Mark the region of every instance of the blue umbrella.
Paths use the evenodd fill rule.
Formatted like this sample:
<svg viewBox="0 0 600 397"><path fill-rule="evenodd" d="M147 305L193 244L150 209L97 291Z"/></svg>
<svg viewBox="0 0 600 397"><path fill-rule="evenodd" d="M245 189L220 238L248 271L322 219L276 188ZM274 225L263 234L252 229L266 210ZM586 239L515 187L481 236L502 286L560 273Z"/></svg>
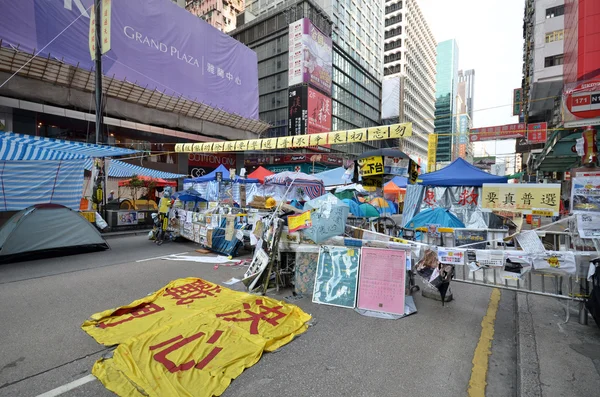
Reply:
<svg viewBox="0 0 600 397"><path fill-rule="evenodd" d="M202 198L201 199L201 194L197 191L195 189L189 188L189 189L181 191L174 193L171 197L174 199L178 199L183 202L187 202L191 201L198 202L204 202L208 201Z"/></svg>

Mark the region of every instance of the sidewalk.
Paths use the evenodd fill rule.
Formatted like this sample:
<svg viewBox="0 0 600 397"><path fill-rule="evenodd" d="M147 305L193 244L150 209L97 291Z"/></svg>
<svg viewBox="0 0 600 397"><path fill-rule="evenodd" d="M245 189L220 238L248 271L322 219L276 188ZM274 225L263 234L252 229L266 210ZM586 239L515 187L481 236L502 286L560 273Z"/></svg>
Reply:
<svg viewBox="0 0 600 397"><path fill-rule="evenodd" d="M525 397L550 397L561 396L570 397L598 395L600 388L600 330L590 315L587 327L578 323L578 303L571 303L570 311L571 315L568 323L564 323L566 302L560 302L556 299L532 294L518 293L517 297L518 357L518 385L519 395Z"/></svg>

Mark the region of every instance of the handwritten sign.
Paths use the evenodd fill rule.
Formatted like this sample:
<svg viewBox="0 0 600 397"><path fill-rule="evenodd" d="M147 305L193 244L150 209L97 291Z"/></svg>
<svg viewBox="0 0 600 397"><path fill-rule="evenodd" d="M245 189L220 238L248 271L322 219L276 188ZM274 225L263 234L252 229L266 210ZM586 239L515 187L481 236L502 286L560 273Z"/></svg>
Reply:
<svg viewBox="0 0 600 397"><path fill-rule="evenodd" d="M358 300L357 307L360 309L403 315L405 311L405 293L406 251L370 248L362 248L361 262L359 271L360 277L358 292Z"/></svg>
<svg viewBox="0 0 600 397"><path fill-rule="evenodd" d="M360 255L360 249L331 246L322 246L320 249L312 301L317 303L350 308L354 308L356 304L356 300L358 277L358 271Z"/></svg>
<svg viewBox="0 0 600 397"><path fill-rule="evenodd" d="M288 216L288 223L289 233L293 232L311 227L312 226L311 215L311 211L306 211L301 214L297 215L293 215Z"/></svg>

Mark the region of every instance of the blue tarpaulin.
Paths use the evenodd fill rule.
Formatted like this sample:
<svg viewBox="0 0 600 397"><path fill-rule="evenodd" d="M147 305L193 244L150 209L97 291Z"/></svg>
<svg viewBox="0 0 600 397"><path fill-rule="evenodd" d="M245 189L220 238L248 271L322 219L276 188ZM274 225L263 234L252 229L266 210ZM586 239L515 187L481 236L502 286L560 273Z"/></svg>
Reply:
<svg viewBox="0 0 600 397"><path fill-rule="evenodd" d="M396 176L391 180L392 181L387 182L384 186L390 183L391 182L395 183L399 188L406 188L407 186L408 181L406 177Z"/></svg>
<svg viewBox="0 0 600 397"><path fill-rule="evenodd" d="M322 180L325 187L334 186L347 184L352 183L350 179L345 179L343 178L346 171L345 167L340 167L333 169L314 174L314 176Z"/></svg>
<svg viewBox="0 0 600 397"><path fill-rule="evenodd" d="M413 229L426 226L430 224L439 225L440 227L459 228L463 228L466 226L458 218L447 210L442 208L436 208L432 210L428 209L422 211L409 221L405 226L406 228Z"/></svg>
<svg viewBox="0 0 600 397"><path fill-rule="evenodd" d="M503 176L496 176L485 172L470 164L460 157L448 166L438 171L430 173L423 174L419 176L420 184L428 186L461 186L478 187L485 183L507 183L507 178Z"/></svg>

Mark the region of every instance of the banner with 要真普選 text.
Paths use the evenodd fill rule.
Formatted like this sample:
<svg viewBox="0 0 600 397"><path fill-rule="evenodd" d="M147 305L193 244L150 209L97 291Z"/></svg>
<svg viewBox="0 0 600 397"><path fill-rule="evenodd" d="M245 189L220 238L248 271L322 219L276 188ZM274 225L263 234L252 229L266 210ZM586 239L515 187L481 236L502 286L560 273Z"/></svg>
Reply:
<svg viewBox="0 0 600 397"><path fill-rule="evenodd" d="M330 145L391 139L407 138L412 136L412 123L401 123L392 125L371 127L352 130L327 132L317 134L297 135L288 137L274 138L266 138L249 140L207 143L181 143L175 145L175 152L180 153L209 152L227 152L251 150L269 150L287 148L302 148L314 146Z"/></svg>
<svg viewBox="0 0 600 397"><path fill-rule="evenodd" d="M525 214L530 214L547 216L558 215L560 210L561 184L483 184L482 191L482 207L483 211L504 210L521 211Z"/></svg>
<svg viewBox="0 0 600 397"><path fill-rule="evenodd" d="M179 395L173 390L184 391L190 394L205 396L220 395L231 381L246 368L256 363L264 351L273 351L289 342L308 328L307 322L311 317L296 306L264 297L260 297L228 289L201 279L188 278L175 280L153 294L122 307L95 314L82 325L82 329L100 343L106 345L119 345L111 359L101 359L95 364L93 372L106 387L120 395ZM137 384L136 393L130 394L132 384ZM158 374L165 382L155 382Z"/></svg>

